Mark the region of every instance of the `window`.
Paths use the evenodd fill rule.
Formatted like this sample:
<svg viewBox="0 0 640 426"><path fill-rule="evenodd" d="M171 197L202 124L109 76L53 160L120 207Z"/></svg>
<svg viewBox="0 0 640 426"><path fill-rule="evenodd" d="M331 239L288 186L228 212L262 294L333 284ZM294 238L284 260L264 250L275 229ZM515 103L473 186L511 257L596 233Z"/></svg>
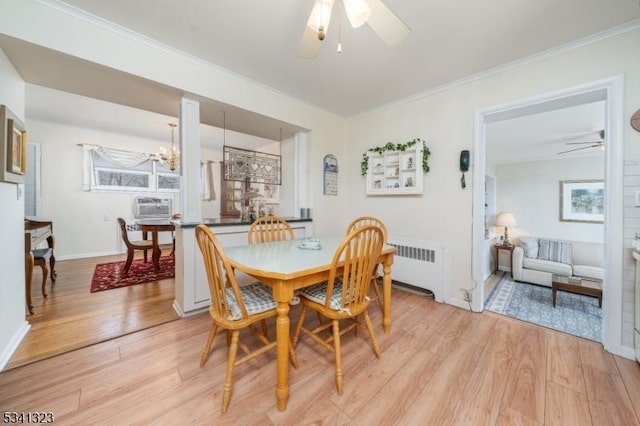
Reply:
<svg viewBox="0 0 640 426"><path fill-rule="evenodd" d="M154 162L156 168L157 184L157 191L162 192L168 191L169 192L175 192L180 190L180 179L179 170L173 171L162 165L160 163Z"/></svg>
<svg viewBox="0 0 640 426"><path fill-rule="evenodd" d="M101 147L93 145L82 145L85 149L85 176L84 189L88 191L98 190L105 191L144 192L177 192L180 188L180 178L179 171L172 171L156 162L151 154L138 153Z"/></svg>

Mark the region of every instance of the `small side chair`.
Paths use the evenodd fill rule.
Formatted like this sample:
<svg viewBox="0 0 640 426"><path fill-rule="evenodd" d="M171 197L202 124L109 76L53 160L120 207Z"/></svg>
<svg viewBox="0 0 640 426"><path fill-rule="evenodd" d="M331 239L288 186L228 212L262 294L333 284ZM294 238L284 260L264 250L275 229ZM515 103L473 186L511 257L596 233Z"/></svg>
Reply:
<svg viewBox="0 0 640 426"><path fill-rule="evenodd" d="M133 242L129 240L126 222L125 220L119 217L117 220L119 224L121 231L122 238L127 248L127 259L124 268L124 275L127 275L132 264L134 256L135 251L139 250L144 252L144 261L147 262L147 254L149 250L152 250L153 244L151 240L144 240Z"/></svg>

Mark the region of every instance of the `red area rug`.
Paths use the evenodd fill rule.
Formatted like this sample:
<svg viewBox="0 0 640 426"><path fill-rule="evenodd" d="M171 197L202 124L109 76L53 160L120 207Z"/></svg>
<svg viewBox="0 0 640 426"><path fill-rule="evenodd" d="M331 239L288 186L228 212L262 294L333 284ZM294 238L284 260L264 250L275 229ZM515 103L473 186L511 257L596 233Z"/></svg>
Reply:
<svg viewBox="0 0 640 426"><path fill-rule="evenodd" d="M128 273L125 277L123 273L125 261L113 262L96 265L90 291L95 292L139 284L171 278L175 276L174 260L172 256L162 256L159 260L160 268L159 272L155 272L152 260L150 259L145 263L143 259L134 260Z"/></svg>

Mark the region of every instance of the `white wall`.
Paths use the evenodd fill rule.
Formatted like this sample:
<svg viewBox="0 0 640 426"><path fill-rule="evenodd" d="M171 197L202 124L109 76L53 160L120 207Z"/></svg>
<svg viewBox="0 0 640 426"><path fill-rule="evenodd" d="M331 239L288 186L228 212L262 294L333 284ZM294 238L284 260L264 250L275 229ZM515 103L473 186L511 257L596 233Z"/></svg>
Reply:
<svg viewBox="0 0 640 426"><path fill-rule="evenodd" d="M604 180L604 160L603 156L568 159L559 159L546 161L524 162L497 165L494 170L497 181L497 212L512 212L519 226L509 230L509 238L513 239L519 236L531 236L553 238L576 241L604 243L604 225L560 221L559 208L560 201L559 190L559 182L565 180ZM504 228L496 228L495 233L500 235L504 234Z"/></svg>
<svg viewBox="0 0 640 426"><path fill-rule="evenodd" d="M0 370L7 363L11 355L28 329L28 325L25 320L26 306L24 260L24 197L18 197L18 185L9 183L0 182L0 252L0 269L2 276L0 280ZM21 78L4 53L0 49L0 104L7 106L19 119L24 120L25 85Z"/></svg>
<svg viewBox="0 0 640 426"><path fill-rule="evenodd" d="M467 190L460 189L458 165L459 152L464 149L473 149L475 112L479 110L617 75L624 74L624 115L627 120L638 107L638 94L640 90L640 55L628 54L640 45L640 30L635 30L571 49L567 49L503 69L498 72L436 90L350 120L348 124L349 158L356 164L360 155L369 148L384 145L387 141L404 142L419 137L427 141L432 153L430 173L425 176L424 195L415 197L365 196L364 178L359 177L359 167L355 164L343 168L349 176L346 190L350 195L349 216L368 213L377 214L386 222L391 236L403 236L440 242L449 250L451 262L447 267L447 293L445 300L458 306L464 307L461 289L475 286L472 276L472 186L472 169L467 175ZM640 159L640 134L626 125L623 134L625 159ZM628 325L623 331L625 342L630 332ZM623 217L613 219L622 226Z"/></svg>

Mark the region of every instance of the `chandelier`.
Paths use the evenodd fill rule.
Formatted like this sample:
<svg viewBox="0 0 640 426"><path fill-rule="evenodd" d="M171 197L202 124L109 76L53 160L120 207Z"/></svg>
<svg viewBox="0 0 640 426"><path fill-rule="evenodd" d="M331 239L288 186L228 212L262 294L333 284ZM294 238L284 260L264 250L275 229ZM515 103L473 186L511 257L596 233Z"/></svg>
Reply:
<svg viewBox="0 0 640 426"><path fill-rule="evenodd" d="M155 155L155 157L158 162L172 171L175 171L178 166L180 161L179 152L175 146L174 139L174 131L177 126L177 123L167 123L171 128L171 148L168 153L164 148L165 147L160 147L160 153Z"/></svg>

